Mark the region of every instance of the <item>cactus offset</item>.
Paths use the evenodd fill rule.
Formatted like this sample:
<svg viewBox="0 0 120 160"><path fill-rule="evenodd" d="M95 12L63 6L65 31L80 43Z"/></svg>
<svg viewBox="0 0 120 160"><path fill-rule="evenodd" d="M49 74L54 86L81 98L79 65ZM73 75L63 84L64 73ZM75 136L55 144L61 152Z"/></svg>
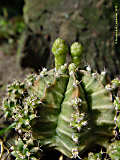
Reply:
<svg viewBox="0 0 120 160"><path fill-rule="evenodd" d="M94 144L98 144L104 146L113 135L112 131L115 125L114 122L114 109L109 91L105 88L103 84L103 80L105 75L96 73L91 73L91 69L83 70L79 69L82 51L82 46L78 43L74 43L71 48L72 63L68 66L65 62L66 56L68 49L64 41L58 38L53 45L52 50L55 56L55 69L48 71L44 68L39 75L32 74L27 77L24 82L14 82L12 85L8 86L8 94L3 102L3 106L5 113L5 117L10 118L12 117L12 121L16 122L15 129L21 134L20 145L22 147L18 147L19 143L14 145L13 154L16 158L20 159L22 156L25 159L39 159L39 154L40 150L38 149L40 146L53 147L57 150L61 152L68 157L72 157L74 158L79 157L79 153L83 153L84 151L88 149ZM33 144L28 144L28 139L32 140L29 142ZM25 137L27 133L28 137ZM25 148L25 151L22 149Z"/></svg>
<svg viewBox="0 0 120 160"><path fill-rule="evenodd" d="M72 61L75 65L76 63L76 66L79 66L80 64L82 54L83 50L83 46L79 43L78 42L74 42L71 46L71 53Z"/></svg>
<svg viewBox="0 0 120 160"><path fill-rule="evenodd" d="M65 45L65 41L60 38L57 38L53 45L52 50L53 53L55 57L55 65L56 69L60 69L58 68L62 66L60 65L64 65L66 59L66 55L68 51L68 48L66 44Z"/></svg>

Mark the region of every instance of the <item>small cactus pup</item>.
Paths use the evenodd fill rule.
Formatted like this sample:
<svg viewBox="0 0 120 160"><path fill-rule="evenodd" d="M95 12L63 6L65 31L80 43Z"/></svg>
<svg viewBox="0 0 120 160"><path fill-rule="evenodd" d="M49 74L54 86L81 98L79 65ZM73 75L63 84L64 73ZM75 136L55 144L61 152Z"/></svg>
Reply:
<svg viewBox="0 0 120 160"><path fill-rule="evenodd" d="M52 51L55 57L55 65L56 69L60 69L58 68L61 67L63 65L64 65L66 59L66 55L68 51L68 47L65 42L65 41L60 38L57 38L54 43L52 49Z"/></svg>
<svg viewBox="0 0 120 160"><path fill-rule="evenodd" d="M71 51L72 62L75 64L77 65L75 66L79 66L81 61L81 57L83 52L83 48L82 44L78 43L79 42L75 42L71 45L71 49L70 47Z"/></svg>
<svg viewBox="0 0 120 160"><path fill-rule="evenodd" d="M58 38L53 44L52 51L55 56L55 69L48 71L44 68L38 75L34 74L28 75L24 81L20 82L16 81L12 84L8 86L8 91L6 96L3 101L3 107L5 114L6 118L10 119L11 123L16 123L15 129L18 134L19 138L15 144L12 148L13 150L12 154L18 159L39 159L41 154L40 145L47 148L52 147L62 153L68 157L73 158L81 157L81 156L86 150L90 150L91 147L95 145L100 145L106 147L110 138L113 136L114 120L114 107L112 103L111 97L111 93L107 90L103 84L103 78L105 74L92 73L91 69L83 70L78 68L81 60L82 46L76 41L71 47L72 63L68 65L65 63L66 55L68 51L68 48L65 43L62 39Z"/></svg>

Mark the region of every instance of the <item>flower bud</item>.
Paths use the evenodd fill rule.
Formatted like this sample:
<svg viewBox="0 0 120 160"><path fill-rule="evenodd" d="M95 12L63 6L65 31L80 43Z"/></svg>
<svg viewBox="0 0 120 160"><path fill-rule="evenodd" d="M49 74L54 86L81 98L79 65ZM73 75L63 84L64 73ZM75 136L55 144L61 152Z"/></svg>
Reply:
<svg viewBox="0 0 120 160"><path fill-rule="evenodd" d="M72 44L71 47L71 52L72 62L76 64L76 66L79 66L80 64L81 56L83 51L83 47L80 43L76 42Z"/></svg>
<svg viewBox="0 0 120 160"><path fill-rule="evenodd" d="M55 58L55 66L57 70L61 67L60 66L64 64L66 59L66 55L68 51L68 48L66 44L65 45L65 41L60 38L57 38L54 43L52 47L52 53L54 54Z"/></svg>

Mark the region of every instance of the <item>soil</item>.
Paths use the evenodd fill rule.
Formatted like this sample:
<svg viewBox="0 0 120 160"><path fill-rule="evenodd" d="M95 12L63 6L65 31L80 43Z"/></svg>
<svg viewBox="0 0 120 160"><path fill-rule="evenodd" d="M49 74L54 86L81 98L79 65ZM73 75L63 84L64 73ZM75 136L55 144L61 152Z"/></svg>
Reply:
<svg viewBox="0 0 120 160"><path fill-rule="evenodd" d="M9 84L13 82L13 80L23 80L25 78L26 74L30 73L31 71L31 69L27 69L29 68L25 69L21 68L19 64L17 62L17 58L16 54L9 54L9 55L0 50L0 106L2 101L2 100L5 95L6 91L6 87L8 83Z"/></svg>

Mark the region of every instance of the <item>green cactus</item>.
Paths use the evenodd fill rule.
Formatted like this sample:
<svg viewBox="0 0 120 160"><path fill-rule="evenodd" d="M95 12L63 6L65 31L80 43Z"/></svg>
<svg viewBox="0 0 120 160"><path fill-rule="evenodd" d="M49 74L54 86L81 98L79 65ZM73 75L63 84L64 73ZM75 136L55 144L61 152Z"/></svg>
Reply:
<svg viewBox="0 0 120 160"><path fill-rule="evenodd" d="M54 43L52 49L52 51L55 57L55 65L56 69L60 69L58 68L62 65L64 65L66 59L66 55L68 51L68 48L66 44L65 45L65 41L60 38L57 38Z"/></svg>
<svg viewBox="0 0 120 160"><path fill-rule="evenodd" d="M24 81L25 82L19 82L15 81L13 84L9 85L7 91L7 95L3 101L3 108L5 112L5 117L11 120L11 124L12 122L16 123L15 128L18 133L19 133L20 137L18 141L12 148L13 152L12 153L17 159L21 159L24 157L25 160L32 159L39 159L41 150L40 151L40 146L53 147L68 157L73 158L79 157L85 151L95 144L105 146L108 144L108 140L113 136L113 130L115 126L114 121L115 112L114 111L114 107L112 103L111 96L108 88L103 85L103 81L105 74L92 73L90 68L87 67L86 70L79 70L80 59L82 52L82 46L78 43L74 43L71 48L72 64L69 65L65 64L65 59L68 49L64 41L58 38L53 45L52 51L55 56L55 69L48 71L44 68L38 75L34 74L28 75Z"/></svg>

